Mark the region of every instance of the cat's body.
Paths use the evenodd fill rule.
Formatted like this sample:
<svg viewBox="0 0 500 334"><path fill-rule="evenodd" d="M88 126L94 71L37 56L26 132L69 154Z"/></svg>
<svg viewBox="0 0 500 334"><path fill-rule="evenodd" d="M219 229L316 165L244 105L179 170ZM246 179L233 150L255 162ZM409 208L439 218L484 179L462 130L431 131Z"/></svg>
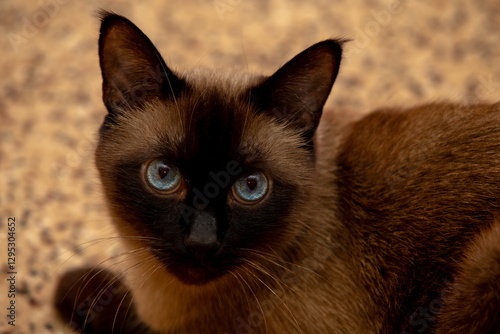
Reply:
<svg viewBox="0 0 500 334"><path fill-rule="evenodd" d="M327 112L321 117L323 105L337 74L340 57L340 44L334 41L321 42L294 58L270 78L242 76L240 80L215 74L173 75L144 35L124 18L107 14L101 30L100 50L104 97L109 113L103 125L96 158L113 219L135 261L125 273L139 320L155 331L166 333L441 333L460 332L497 333L500 329L500 228L494 217L500 212L500 105L463 106L448 104L431 104L408 110L379 110L357 120L339 118L339 113ZM127 324L130 333L146 331Z"/></svg>

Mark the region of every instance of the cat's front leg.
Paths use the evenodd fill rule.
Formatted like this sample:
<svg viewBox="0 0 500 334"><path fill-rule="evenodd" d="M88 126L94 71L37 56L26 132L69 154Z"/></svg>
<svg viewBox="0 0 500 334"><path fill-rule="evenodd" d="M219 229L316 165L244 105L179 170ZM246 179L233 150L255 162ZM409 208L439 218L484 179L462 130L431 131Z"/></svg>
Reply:
<svg viewBox="0 0 500 334"><path fill-rule="evenodd" d="M98 268L82 268L65 273L58 284L54 302L56 308L68 327L80 333L105 334L119 333L124 334L157 334L139 319L129 290L116 275L104 269Z"/></svg>

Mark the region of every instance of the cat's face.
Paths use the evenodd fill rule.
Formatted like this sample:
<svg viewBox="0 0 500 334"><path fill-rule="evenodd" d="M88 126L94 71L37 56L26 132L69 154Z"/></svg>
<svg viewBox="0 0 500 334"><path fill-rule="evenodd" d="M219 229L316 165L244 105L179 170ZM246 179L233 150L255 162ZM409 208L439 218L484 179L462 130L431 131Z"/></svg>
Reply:
<svg viewBox="0 0 500 334"><path fill-rule="evenodd" d="M319 121L323 106L337 73L340 60L340 46L332 40L319 43L297 56L269 78L225 77L216 72L185 75L174 74L166 65L153 45L139 29L122 17L107 14L103 19L99 44L100 59L103 78L103 98L109 112L101 128L101 136L96 155L97 164L115 222L123 234L142 237L140 242L172 273L185 284L204 284L241 265L259 251L279 253L289 246L307 223L299 217L299 211L305 207L314 175L314 150L312 137Z"/></svg>

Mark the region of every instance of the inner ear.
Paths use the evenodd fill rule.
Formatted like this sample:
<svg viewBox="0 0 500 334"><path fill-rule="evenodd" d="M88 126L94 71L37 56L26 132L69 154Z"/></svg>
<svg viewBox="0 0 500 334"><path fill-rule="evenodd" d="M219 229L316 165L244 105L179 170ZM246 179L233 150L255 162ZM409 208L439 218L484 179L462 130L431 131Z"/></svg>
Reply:
<svg viewBox="0 0 500 334"><path fill-rule="evenodd" d="M118 108L123 109L136 107L153 98L173 98L184 88L184 82L173 73L167 66L156 48L146 35L136 26L126 18L113 13L101 12L102 21L99 42L99 51L100 63L103 80L103 100L111 114Z"/></svg>
<svg viewBox="0 0 500 334"><path fill-rule="evenodd" d="M259 85L251 90L251 98L260 110L267 113L281 121L291 123L294 127L308 135L312 135L317 127L322 113L323 107L329 95L339 70L342 50L342 41L332 40L326 40L312 46L300 53L280 68L274 74Z"/></svg>

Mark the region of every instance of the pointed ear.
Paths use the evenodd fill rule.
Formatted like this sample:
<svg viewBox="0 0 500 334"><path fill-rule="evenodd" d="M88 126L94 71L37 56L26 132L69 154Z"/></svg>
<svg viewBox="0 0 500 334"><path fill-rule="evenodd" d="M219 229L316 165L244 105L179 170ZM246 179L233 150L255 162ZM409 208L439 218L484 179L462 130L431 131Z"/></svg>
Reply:
<svg viewBox="0 0 500 334"><path fill-rule="evenodd" d="M101 16L102 22L100 31L99 46L100 63L103 80L103 100L111 115L119 109L126 109L136 107L151 99L158 98L174 98L184 87L184 82L169 69L155 47L145 34L129 20L119 15L102 11Z"/></svg>
<svg viewBox="0 0 500 334"><path fill-rule="evenodd" d="M319 123L323 108L339 70L342 50L341 48L342 42L334 40L325 40L310 47L299 54L289 61L270 77L251 91L251 98L261 111L269 114L284 122L290 123L305 135L312 137Z"/></svg>

